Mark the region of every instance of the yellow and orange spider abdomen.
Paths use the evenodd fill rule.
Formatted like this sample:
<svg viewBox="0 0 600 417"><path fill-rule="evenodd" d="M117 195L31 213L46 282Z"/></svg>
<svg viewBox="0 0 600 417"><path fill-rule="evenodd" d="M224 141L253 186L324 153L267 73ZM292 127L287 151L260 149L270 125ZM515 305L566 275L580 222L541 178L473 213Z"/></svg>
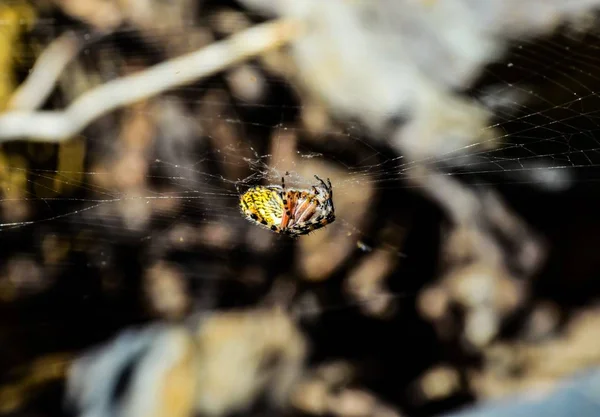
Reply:
<svg viewBox="0 0 600 417"><path fill-rule="evenodd" d="M267 227L271 228L273 227L278 228L281 222L284 212L283 205L283 201L279 192L270 188L258 186L250 189L242 195L240 202L240 206L246 217Z"/></svg>

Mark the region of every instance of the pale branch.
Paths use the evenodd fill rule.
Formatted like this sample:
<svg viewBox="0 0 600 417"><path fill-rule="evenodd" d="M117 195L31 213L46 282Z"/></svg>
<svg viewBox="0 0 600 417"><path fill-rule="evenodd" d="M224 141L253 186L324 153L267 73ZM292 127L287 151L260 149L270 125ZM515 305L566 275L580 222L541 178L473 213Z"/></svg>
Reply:
<svg viewBox="0 0 600 417"><path fill-rule="evenodd" d="M56 39L41 53L27 78L12 95L6 107L10 110L34 110L38 108L43 104L54 89L57 81L66 67L79 52L82 42L73 32L67 32Z"/></svg>
<svg viewBox="0 0 600 417"><path fill-rule="evenodd" d="M0 115L0 142L23 139L45 142L59 142L67 140L78 133L95 120L119 107L124 106L206 77L244 60L284 45L299 35L301 28L300 21L289 19L280 19L256 26L194 52L154 66L142 72L108 82L84 94L63 111L45 111L35 112L20 110L8 111Z"/></svg>

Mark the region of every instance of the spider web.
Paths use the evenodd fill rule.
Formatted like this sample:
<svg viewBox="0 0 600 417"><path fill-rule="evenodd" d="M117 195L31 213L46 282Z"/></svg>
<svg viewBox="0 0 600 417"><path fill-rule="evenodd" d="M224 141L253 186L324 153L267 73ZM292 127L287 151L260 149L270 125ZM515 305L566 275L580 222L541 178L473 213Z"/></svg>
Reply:
<svg viewBox="0 0 600 417"><path fill-rule="evenodd" d="M332 179L337 221L307 237L318 244L327 236L366 254L381 246L398 257L407 256L400 242L389 243L378 222L399 230L402 216L380 208L388 204L402 212L404 207L391 194L419 200L419 191L404 180L419 161L411 161L367 137L356 124L329 121L325 130L316 133L300 121L308 105L296 97L284 80L260 69L255 61L248 65L250 84L259 84L255 100L236 97L236 88L221 76L161 97L153 104L136 106L126 110L120 119L107 119L108 133L94 126L72 145L48 146L9 144L4 147L6 177L13 179L4 185L1 231L6 244L16 243L6 259L17 254L38 257L50 235L73 240L86 235L104 249L117 244L147 245L149 254L177 251L176 241L192 243L178 247L187 252L217 247L226 251L243 251L247 258L276 251L283 245L292 245L285 238L257 228L245 220L238 209L239 193L253 185L279 184L283 175L289 187L308 188L314 184L314 175ZM579 184L595 182L600 178L598 99L600 80L597 35L562 35L557 38L515 45L506 59L487 68L482 81L469 93L496 108L496 120L489 126L503 132L495 149L464 154L468 147L457 149L434 161L444 168L446 174L472 184L485 184L505 189L513 184L526 184L526 193L553 192L553 198L560 199ZM114 43L92 45L83 52L91 60L111 52ZM90 257L92 264L103 267L111 263L110 251L100 250ZM222 268L193 272L202 279L219 279ZM134 58L145 59L149 53L140 51ZM415 295L408 289L397 296Z"/></svg>

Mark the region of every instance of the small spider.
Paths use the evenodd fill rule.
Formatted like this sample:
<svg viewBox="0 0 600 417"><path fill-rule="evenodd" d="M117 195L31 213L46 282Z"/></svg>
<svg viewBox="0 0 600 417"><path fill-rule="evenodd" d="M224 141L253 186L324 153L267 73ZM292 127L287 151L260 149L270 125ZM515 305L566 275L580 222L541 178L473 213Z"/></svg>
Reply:
<svg viewBox="0 0 600 417"><path fill-rule="evenodd" d="M240 198L240 207L245 217L252 222L267 228L275 232L295 238L321 228L335 221L335 212L332 198L333 194L331 182L327 178L327 184L315 174L315 178L320 182L317 186L312 186L310 190L286 189L285 180L282 176L282 185L256 186L246 191Z"/></svg>

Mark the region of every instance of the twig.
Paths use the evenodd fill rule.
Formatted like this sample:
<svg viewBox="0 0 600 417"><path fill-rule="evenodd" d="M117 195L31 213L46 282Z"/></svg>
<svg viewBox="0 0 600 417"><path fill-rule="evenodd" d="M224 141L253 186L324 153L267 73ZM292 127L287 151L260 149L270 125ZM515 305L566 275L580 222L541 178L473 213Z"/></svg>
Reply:
<svg viewBox="0 0 600 417"><path fill-rule="evenodd" d="M9 110L33 110L39 108L46 100L55 87L56 82L66 67L77 54L82 44L79 38L72 32L67 32L55 40L45 49L37 60L27 79L13 94L7 106Z"/></svg>
<svg viewBox="0 0 600 417"><path fill-rule="evenodd" d="M298 36L301 28L298 21L289 19L282 19L256 26L232 36L226 40L214 43L200 50L160 64L140 73L114 80L90 91L76 100L65 111L46 111L40 112L18 111L10 111L0 115L0 142L29 138L34 141L53 142L61 142L78 133L93 121L115 109L213 74L248 58L281 46Z"/></svg>

